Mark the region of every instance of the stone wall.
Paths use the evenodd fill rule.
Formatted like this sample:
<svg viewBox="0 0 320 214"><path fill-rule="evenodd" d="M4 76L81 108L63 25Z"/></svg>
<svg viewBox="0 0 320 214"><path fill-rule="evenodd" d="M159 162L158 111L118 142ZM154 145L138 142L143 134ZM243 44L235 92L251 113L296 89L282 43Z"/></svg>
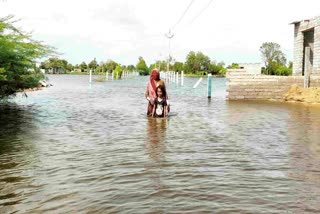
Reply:
<svg viewBox="0 0 320 214"><path fill-rule="evenodd" d="M295 84L301 87L305 86L304 85L304 76L278 76L262 75L248 74L245 70L241 69L228 69L227 72L227 77L228 81L227 83L228 87L227 91L229 100L240 100L238 99L247 100L279 100L283 99L283 95L290 89L291 85ZM320 87L320 76L310 76L310 87Z"/></svg>

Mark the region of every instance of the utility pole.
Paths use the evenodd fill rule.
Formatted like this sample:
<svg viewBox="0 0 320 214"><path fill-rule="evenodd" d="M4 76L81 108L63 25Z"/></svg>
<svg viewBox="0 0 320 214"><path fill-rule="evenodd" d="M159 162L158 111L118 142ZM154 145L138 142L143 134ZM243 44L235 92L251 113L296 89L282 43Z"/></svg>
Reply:
<svg viewBox="0 0 320 214"><path fill-rule="evenodd" d="M170 31L166 34L165 35L169 40L169 53L167 65L167 71L169 71L169 66L170 54L171 56L170 51L170 41L172 37L173 39L174 34L171 33L171 29L168 30Z"/></svg>

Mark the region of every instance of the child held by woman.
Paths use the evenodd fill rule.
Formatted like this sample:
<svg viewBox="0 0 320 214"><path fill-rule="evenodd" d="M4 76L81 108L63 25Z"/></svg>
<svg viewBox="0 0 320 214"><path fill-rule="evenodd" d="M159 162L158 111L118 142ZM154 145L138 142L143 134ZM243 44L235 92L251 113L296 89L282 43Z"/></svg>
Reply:
<svg viewBox="0 0 320 214"><path fill-rule="evenodd" d="M159 85L156 89L156 97L154 101L154 104L152 114L153 117L166 117L167 109L166 92L166 90L164 86L163 85Z"/></svg>

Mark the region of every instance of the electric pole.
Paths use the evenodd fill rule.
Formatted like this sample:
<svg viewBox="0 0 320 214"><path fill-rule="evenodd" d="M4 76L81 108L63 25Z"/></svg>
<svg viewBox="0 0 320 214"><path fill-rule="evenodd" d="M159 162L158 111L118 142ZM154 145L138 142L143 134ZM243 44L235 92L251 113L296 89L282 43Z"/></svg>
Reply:
<svg viewBox="0 0 320 214"><path fill-rule="evenodd" d="M166 34L165 35L169 40L169 53L167 65L167 71L169 71L169 63L170 61L169 62L170 58L170 54L171 56L170 51L170 41L172 37L173 39L174 34L171 33L171 29L168 30L170 31Z"/></svg>

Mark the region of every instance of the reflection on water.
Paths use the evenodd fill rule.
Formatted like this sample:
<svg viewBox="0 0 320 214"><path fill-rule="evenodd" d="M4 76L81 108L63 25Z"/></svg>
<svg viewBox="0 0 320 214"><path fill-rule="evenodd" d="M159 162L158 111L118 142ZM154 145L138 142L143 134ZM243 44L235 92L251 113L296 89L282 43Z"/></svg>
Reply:
<svg viewBox="0 0 320 214"><path fill-rule="evenodd" d="M165 148L167 118L150 118L152 117L148 118L148 141L146 145L148 153L151 159L155 162L159 162L162 160L163 156L163 152Z"/></svg>
<svg viewBox="0 0 320 214"><path fill-rule="evenodd" d="M206 99L205 84L200 84L197 89L191 88L198 79L186 78L183 87L168 83L171 102L171 112L168 118L148 118L145 114L147 104L144 98L144 91L148 77L140 77L116 81L94 82L90 85L86 76L53 75L48 78L54 86L44 90L28 93L27 99L18 96L8 104L0 104L0 213L179 213L320 213L320 187L320 108L315 106L270 102L234 102L225 100L225 79L213 79L213 91L211 100Z"/></svg>
<svg viewBox="0 0 320 214"><path fill-rule="evenodd" d="M0 104L0 172L0 210L3 213L15 212L14 206L22 203L24 197L29 193L28 189L31 185L32 182L30 176L31 171L37 158L37 152L32 143L32 139L36 137L34 130L35 128L33 122L33 113L27 108L10 103L6 104Z"/></svg>

